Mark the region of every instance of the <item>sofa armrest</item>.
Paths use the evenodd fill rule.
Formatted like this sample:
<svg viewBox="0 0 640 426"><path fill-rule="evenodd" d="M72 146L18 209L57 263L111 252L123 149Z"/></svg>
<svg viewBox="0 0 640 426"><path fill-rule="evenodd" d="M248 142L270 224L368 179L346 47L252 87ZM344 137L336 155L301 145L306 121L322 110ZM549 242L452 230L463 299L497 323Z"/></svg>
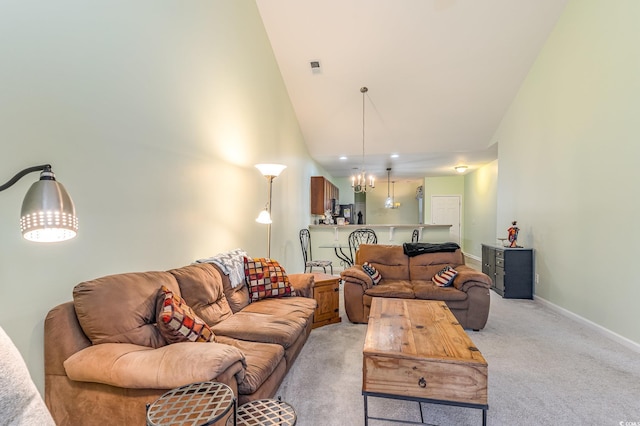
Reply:
<svg viewBox="0 0 640 426"><path fill-rule="evenodd" d="M313 293L314 279L313 274L309 273L303 273L301 274L292 274L288 275L290 284L294 289L297 296L300 296L309 298L313 298Z"/></svg>
<svg viewBox="0 0 640 426"><path fill-rule="evenodd" d="M373 282L370 276L363 270L361 265L356 264L348 268L341 272L341 277L344 282L347 283L357 284L362 286L363 290L366 290L373 287Z"/></svg>
<svg viewBox="0 0 640 426"><path fill-rule="evenodd" d="M107 343L90 346L74 354L64 362L64 367L69 378L75 381L101 383L122 388L155 389L170 389L192 383L212 380L230 368L237 370L233 372L239 384L244 378L244 369L246 365L244 355L239 349L228 345L213 342L207 343L183 342L155 348L123 343Z"/></svg>
<svg viewBox="0 0 640 426"><path fill-rule="evenodd" d="M489 289L493 283L489 276L466 265L460 265L455 268L458 273L454 279L453 286L457 289L461 291L467 292L469 288L476 286Z"/></svg>
<svg viewBox="0 0 640 426"><path fill-rule="evenodd" d="M84 333L78 321L74 307L73 302L69 301L59 305L50 310L46 317L44 324L44 352L45 360L44 362L46 375L66 375L63 365L64 361L75 353L93 345Z"/></svg>

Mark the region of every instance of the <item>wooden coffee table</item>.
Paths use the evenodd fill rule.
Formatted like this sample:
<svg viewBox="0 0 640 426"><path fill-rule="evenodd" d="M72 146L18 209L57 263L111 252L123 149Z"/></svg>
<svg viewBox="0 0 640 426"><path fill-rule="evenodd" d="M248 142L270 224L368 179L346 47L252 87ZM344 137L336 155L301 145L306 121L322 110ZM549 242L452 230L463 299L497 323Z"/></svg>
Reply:
<svg viewBox="0 0 640 426"><path fill-rule="evenodd" d="M377 420L391 420L368 416L367 400L369 396L390 398L482 409L483 425L486 425L487 403L487 363L444 302L410 299L374 298L372 302L363 353L363 386L365 426L369 418ZM404 421L393 420L402 423L416 423Z"/></svg>

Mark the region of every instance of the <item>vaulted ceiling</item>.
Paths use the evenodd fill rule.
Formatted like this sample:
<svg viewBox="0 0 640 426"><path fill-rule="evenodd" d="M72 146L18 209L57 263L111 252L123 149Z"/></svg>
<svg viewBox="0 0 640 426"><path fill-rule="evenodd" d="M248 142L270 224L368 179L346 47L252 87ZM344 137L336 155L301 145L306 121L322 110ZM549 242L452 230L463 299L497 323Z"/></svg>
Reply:
<svg viewBox="0 0 640 426"><path fill-rule="evenodd" d="M380 178L386 176L386 168L391 166L393 178L407 179L454 174L453 165L465 164L472 170L496 159L498 141L493 139L496 129L566 4L564 0L256 0L265 27L311 156L335 177L348 176L362 166ZM364 95L364 113L362 86L370 90ZM312 61L319 62L319 68L311 68Z"/></svg>

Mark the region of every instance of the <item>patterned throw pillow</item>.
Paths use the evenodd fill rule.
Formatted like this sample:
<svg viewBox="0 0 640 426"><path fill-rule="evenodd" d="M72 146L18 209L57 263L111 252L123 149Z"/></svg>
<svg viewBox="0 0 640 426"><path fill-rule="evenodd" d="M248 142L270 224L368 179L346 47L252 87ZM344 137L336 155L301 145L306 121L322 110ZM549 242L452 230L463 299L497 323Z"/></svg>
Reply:
<svg viewBox="0 0 640 426"><path fill-rule="evenodd" d="M382 278L379 272L374 266L367 262L364 262L363 266L363 269L370 277L372 279L373 285L377 285L381 280Z"/></svg>
<svg viewBox="0 0 640 426"><path fill-rule="evenodd" d="M211 342L215 341L215 335L209 326L200 318L199 318L180 296L176 295L166 287L162 286L158 293L157 314L157 326L163 336L168 343L189 342Z"/></svg>
<svg viewBox="0 0 640 426"><path fill-rule="evenodd" d="M290 296L295 296L295 291L291 286L285 270L277 261L267 258L251 258L245 257L244 262L245 276L250 296L252 302L266 298Z"/></svg>
<svg viewBox="0 0 640 426"><path fill-rule="evenodd" d="M458 272L454 269L449 266L446 266L433 276L432 280L437 286L444 287L452 285L454 279Z"/></svg>

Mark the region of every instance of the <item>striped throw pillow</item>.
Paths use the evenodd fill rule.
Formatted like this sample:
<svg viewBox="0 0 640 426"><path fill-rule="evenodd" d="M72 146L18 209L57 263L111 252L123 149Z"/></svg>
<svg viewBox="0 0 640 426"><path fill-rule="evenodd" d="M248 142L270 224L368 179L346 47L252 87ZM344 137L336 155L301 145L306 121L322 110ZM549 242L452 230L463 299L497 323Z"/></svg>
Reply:
<svg viewBox="0 0 640 426"><path fill-rule="evenodd" d="M376 270L374 266L367 262L364 262L364 263L362 267L363 269L370 277L372 279L373 285L377 285L381 280L382 278L379 272L379 271Z"/></svg>
<svg viewBox="0 0 640 426"><path fill-rule="evenodd" d="M454 279L458 272L450 266L446 266L433 276L432 280L435 285L442 287L446 287L452 285Z"/></svg>

